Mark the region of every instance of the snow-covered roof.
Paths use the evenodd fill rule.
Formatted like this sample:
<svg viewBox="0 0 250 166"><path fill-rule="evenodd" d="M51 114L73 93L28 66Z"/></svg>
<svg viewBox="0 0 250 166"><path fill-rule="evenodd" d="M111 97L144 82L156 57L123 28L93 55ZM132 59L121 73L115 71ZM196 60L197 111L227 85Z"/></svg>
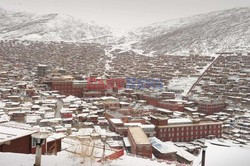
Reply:
<svg viewBox="0 0 250 166"><path fill-rule="evenodd" d="M129 105L131 103L120 101L120 104L125 105Z"/></svg>
<svg viewBox="0 0 250 166"><path fill-rule="evenodd" d="M27 116L26 114L25 120L26 118L26 123L36 123L38 119L41 119L41 116L38 114L28 114Z"/></svg>
<svg viewBox="0 0 250 166"><path fill-rule="evenodd" d="M102 100L116 100L118 99L112 96L105 96L100 98Z"/></svg>
<svg viewBox="0 0 250 166"><path fill-rule="evenodd" d="M156 108L157 111L167 113L172 113L173 111L166 109L160 108Z"/></svg>
<svg viewBox="0 0 250 166"><path fill-rule="evenodd" d="M10 121L10 117L6 114L4 113L0 115L0 123L6 122Z"/></svg>
<svg viewBox="0 0 250 166"><path fill-rule="evenodd" d="M69 109L71 108L61 108L60 113L71 113L73 112Z"/></svg>
<svg viewBox="0 0 250 166"><path fill-rule="evenodd" d="M153 147L158 151L163 154L174 153L178 152L177 151L174 146L171 145L173 144L168 144L167 142L163 142L156 138L156 137L152 137L148 139L150 140Z"/></svg>
<svg viewBox="0 0 250 166"><path fill-rule="evenodd" d="M143 129L150 129L148 128L154 129L155 127L155 125L151 124L142 124L139 126Z"/></svg>
<svg viewBox="0 0 250 166"><path fill-rule="evenodd" d="M168 119L168 124L179 124L188 123L192 123L192 120L191 120L187 118L175 118L173 119Z"/></svg>
<svg viewBox="0 0 250 166"><path fill-rule="evenodd" d="M56 123L63 120L61 119L63 118L52 118L50 119L44 119L40 120L40 123L52 122Z"/></svg>
<svg viewBox="0 0 250 166"><path fill-rule="evenodd" d="M79 129L79 131L74 133L75 135L82 136L89 136L93 133L94 129L96 133L102 135L106 134L106 130L104 129L98 128L100 127L95 126L95 130L94 128L83 128Z"/></svg>
<svg viewBox="0 0 250 166"><path fill-rule="evenodd" d="M79 101L80 99L80 98L73 96L71 96L71 95L63 99L64 104L65 103L69 102L70 104L70 102Z"/></svg>
<svg viewBox="0 0 250 166"><path fill-rule="evenodd" d="M110 121L115 124L119 124L123 123L121 119L111 118L110 117Z"/></svg>
<svg viewBox="0 0 250 166"><path fill-rule="evenodd" d="M129 141L128 137L123 137L123 141L126 147L131 147L130 141Z"/></svg>
<svg viewBox="0 0 250 166"><path fill-rule="evenodd" d="M6 104L5 102L0 101L0 108L4 108Z"/></svg>
<svg viewBox="0 0 250 166"><path fill-rule="evenodd" d="M152 146L160 152L164 154L169 153L175 153L175 151L177 155L185 159L185 160L192 161L196 158L194 155L186 151L182 148L176 146L173 142L169 141L167 142L163 142L156 138L157 137L152 137L151 139L150 137L151 144L152 142Z"/></svg>
<svg viewBox="0 0 250 166"><path fill-rule="evenodd" d="M132 126L136 127L141 126L141 123L124 123L124 126L130 127L134 127Z"/></svg>
<svg viewBox="0 0 250 166"><path fill-rule="evenodd" d="M53 133L53 134L49 136L46 140L48 141L46 142L50 142L56 140L61 139L66 137L66 134L62 133Z"/></svg>
<svg viewBox="0 0 250 166"><path fill-rule="evenodd" d="M150 144L150 142L147 136L144 131L143 131L141 127L129 127L128 129L132 136L134 140L137 145L140 144Z"/></svg>
<svg viewBox="0 0 250 166"><path fill-rule="evenodd" d="M190 107L184 107L185 109L191 112L194 112L198 110Z"/></svg>
<svg viewBox="0 0 250 166"><path fill-rule="evenodd" d="M90 114L88 113L80 113L82 114L77 114L77 117L86 117Z"/></svg>
<svg viewBox="0 0 250 166"><path fill-rule="evenodd" d="M38 132L30 127L32 126L30 126L25 124L14 122L9 122L1 124L0 125L0 144L22 137L33 134L33 133Z"/></svg>
<svg viewBox="0 0 250 166"><path fill-rule="evenodd" d="M112 140L105 142L110 146L108 147L114 148L119 147L123 147L123 142L121 141Z"/></svg>

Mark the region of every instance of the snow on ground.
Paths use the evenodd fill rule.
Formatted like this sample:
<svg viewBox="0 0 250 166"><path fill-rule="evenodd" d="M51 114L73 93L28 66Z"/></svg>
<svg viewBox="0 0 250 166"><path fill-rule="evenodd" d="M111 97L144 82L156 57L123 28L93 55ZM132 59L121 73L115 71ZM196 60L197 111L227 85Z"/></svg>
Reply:
<svg viewBox="0 0 250 166"><path fill-rule="evenodd" d="M235 144L231 141L225 140L222 142L216 139L217 140L206 140L206 144L204 145L208 146L206 150L206 166L249 166L250 164L250 156L249 158L250 150L250 146L244 145L241 148L239 144ZM201 165L200 160L201 162L201 153L194 162L193 166L199 166ZM225 144L230 146L231 147L227 147L215 145L211 144L211 142L225 145Z"/></svg>
<svg viewBox="0 0 250 166"><path fill-rule="evenodd" d="M91 160L91 158L85 159L83 160L80 158L70 154L70 153L64 151L59 153L55 156L56 155L42 155L42 159L41 164L43 166L81 166L79 165L88 166L133 166L136 164L139 166L174 166L177 164L172 164L164 162L160 162L153 160L142 158L130 156L125 154L124 156L119 159L112 161L107 161L106 163L102 163ZM3 166L32 166L35 162L35 155L31 154L8 153L0 153L0 165Z"/></svg>
<svg viewBox="0 0 250 166"><path fill-rule="evenodd" d="M99 158L95 159L93 158L95 157L81 157L76 154L71 153L74 152L78 152L76 151L72 151L72 149L79 148L79 146L75 147L77 141L70 139L63 139L63 151L57 153L57 155L42 155L42 161L41 159L42 166L81 166L79 165L89 166L134 166L135 163L140 166L174 166L177 164L174 162L166 162L159 160L154 160L146 158L138 157L134 155L129 155L125 153L123 156L115 160L109 160L104 163L102 163L98 162ZM33 154L6 153L4 153L0 152L0 166L30 166L34 164L35 160L35 155ZM95 156L99 155L100 158L102 154L102 146L95 148L95 153L94 151ZM106 154L108 150L109 151L110 150L106 149ZM84 150L83 152L88 152Z"/></svg>
<svg viewBox="0 0 250 166"><path fill-rule="evenodd" d="M132 45L138 43L138 41L132 40L133 41L129 41L121 44L116 44L112 45L112 48L110 52L116 50L122 50L118 53L123 53L125 52L132 51L138 54L146 56L156 56L153 54L157 51L151 51L150 53L146 53L145 55L144 50L132 48Z"/></svg>
<svg viewBox="0 0 250 166"><path fill-rule="evenodd" d="M110 50L105 50L105 55L112 60L107 60L105 66L105 70L109 71L110 70L113 68L110 66L111 61L112 63L113 55Z"/></svg>
<svg viewBox="0 0 250 166"><path fill-rule="evenodd" d="M192 86L199 78L198 77L194 77L186 76L188 77L173 78L169 83L168 87L169 89L173 89L184 90L184 93L181 95L185 95L187 94L189 90ZM208 63L205 67L202 68L204 69L199 70L199 72L197 74L201 75L208 69L211 64L212 63ZM213 62L218 58L218 55L214 54L211 54L211 56L215 57L215 60Z"/></svg>
<svg viewBox="0 0 250 166"><path fill-rule="evenodd" d="M27 154L11 153L0 153L0 165L3 166L32 166L35 162L35 155L31 154ZM69 153L65 152L59 152L57 156L53 155L49 156L50 155L42 155L42 159L41 164L43 166L79 166L80 164L80 159L78 158L74 158L74 157L69 155Z"/></svg>
<svg viewBox="0 0 250 166"><path fill-rule="evenodd" d="M174 78L171 80L170 81L167 87L170 89L184 90L184 93L181 95L186 95L189 90L196 81L197 81L198 77L191 77L190 76L186 77Z"/></svg>
<svg viewBox="0 0 250 166"><path fill-rule="evenodd" d="M120 158L111 162L110 165L111 166L132 166L136 165L141 166L174 166L177 164L173 163L174 164L163 162L162 160L162 162L154 160L152 160L145 158L138 157L132 156L125 154L123 154L125 155Z"/></svg>

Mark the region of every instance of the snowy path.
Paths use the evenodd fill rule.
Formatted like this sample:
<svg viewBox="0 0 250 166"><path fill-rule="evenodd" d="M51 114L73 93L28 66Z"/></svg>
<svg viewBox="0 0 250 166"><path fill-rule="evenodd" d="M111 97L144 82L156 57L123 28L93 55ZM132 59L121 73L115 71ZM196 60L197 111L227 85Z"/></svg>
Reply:
<svg viewBox="0 0 250 166"><path fill-rule="evenodd" d="M111 61L112 63L113 58L114 58L112 53L110 52L113 50L105 50L105 55L110 59L112 60L106 60L105 69L105 71L109 71L112 67L110 65Z"/></svg>
<svg viewBox="0 0 250 166"><path fill-rule="evenodd" d="M216 57L214 61L206 68L205 69L198 79L197 80L192 86L189 90L187 94L189 94L191 91L196 85L196 84L200 82L205 74L213 65L214 64L216 63L219 58L222 54L220 54L220 55Z"/></svg>

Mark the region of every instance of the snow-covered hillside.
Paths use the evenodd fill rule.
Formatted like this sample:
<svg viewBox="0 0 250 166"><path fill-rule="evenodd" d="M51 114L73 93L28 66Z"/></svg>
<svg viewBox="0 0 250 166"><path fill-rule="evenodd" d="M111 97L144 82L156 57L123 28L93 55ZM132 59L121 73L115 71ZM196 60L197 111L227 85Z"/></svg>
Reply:
<svg viewBox="0 0 250 166"><path fill-rule="evenodd" d="M0 39L13 39L28 40L51 41L91 42L100 43L104 45L108 45L115 49L121 50L122 52L133 51L137 53L152 56L152 55L167 54L187 54L191 51L198 53L209 54L221 51L239 50L250 51L250 8L237 8L192 16L153 24L135 29L127 32L114 30L106 26L100 26L93 22L87 22L68 15L54 14L48 14L42 15L20 12L7 11L0 8Z"/></svg>
<svg viewBox="0 0 250 166"><path fill-rule="evenodd" d="M105 26L100 26L92 22L86 22L68 15L56 14L47 14L43 15L33 14L22 12L18 12L8 11L0 8L0 38L5 39L35 40L46 41L66 41L79 42L91 40L95 41L102 40L109 37L112 33L109 27Z"/></svg>
<svg viewBox="0 0 250 166"><path fill-rule="evenodd" d="M219 11L183 18L157 23L147 26L136 29L128 39L127 37L127 41L136 41L138 42L132 46L137 49L144 50L145 53L155 51L156 54L169 54L188 53L192 51L199 53L203 53L207 54L218 51L227 51L233 49L249 49L250 43L250 8L234 8L234 9Z"/></svg>

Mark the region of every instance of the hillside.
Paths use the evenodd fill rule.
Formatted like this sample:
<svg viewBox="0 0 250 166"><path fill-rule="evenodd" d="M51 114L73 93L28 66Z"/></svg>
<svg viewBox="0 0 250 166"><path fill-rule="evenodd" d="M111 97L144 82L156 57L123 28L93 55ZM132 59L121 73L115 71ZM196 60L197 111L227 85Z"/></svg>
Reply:
<svg viewBox="0 0 250 166"><path fill-rule="evenodd" d="M56 14L45 14L41 15L29 13L9 11L0 8L0 39L6 40L10 39L48 41L62 41L96 43L112 46L112 50L119 50L123 52L132 51L145 55L180 54L189 54L189 52L208 54L214 53L220 51L228 51L233 50L242 51L250 51L250 8L235 8L227 10L219 11L182 18L156 23L129 31L125 33L120 33L106 26L101 26L93 22L87 22L68 15Z"/></svg>
<svg viewBox="0 0 250 166"><path fill-rule="evenodd" d="M52 41L64 41L79 42L91 40L96 39L101 39L110 36L112 33L109 27L105 26L100 26L93 22L86 22L68 15L56 14L47 14L41 15L22 12L18 12L8 11L0 8L0 39L12 39L29 40Z"/></svg>
<svg viewBox="0 0 250 166"><path fill-rule="evenodd" d="M236 8L228 10L218 11L205 14L198 15L157 23L136 29L128 39L127 37L127 41L136 41L136 44L133 45L133 48L145 51L144 53L152 52L152 50L156 54L168 54L189 53L190 51L202 53L211 53L219 51L234 49L246 49L247 46L249 50L250 40L250 8Z"/></svg>

